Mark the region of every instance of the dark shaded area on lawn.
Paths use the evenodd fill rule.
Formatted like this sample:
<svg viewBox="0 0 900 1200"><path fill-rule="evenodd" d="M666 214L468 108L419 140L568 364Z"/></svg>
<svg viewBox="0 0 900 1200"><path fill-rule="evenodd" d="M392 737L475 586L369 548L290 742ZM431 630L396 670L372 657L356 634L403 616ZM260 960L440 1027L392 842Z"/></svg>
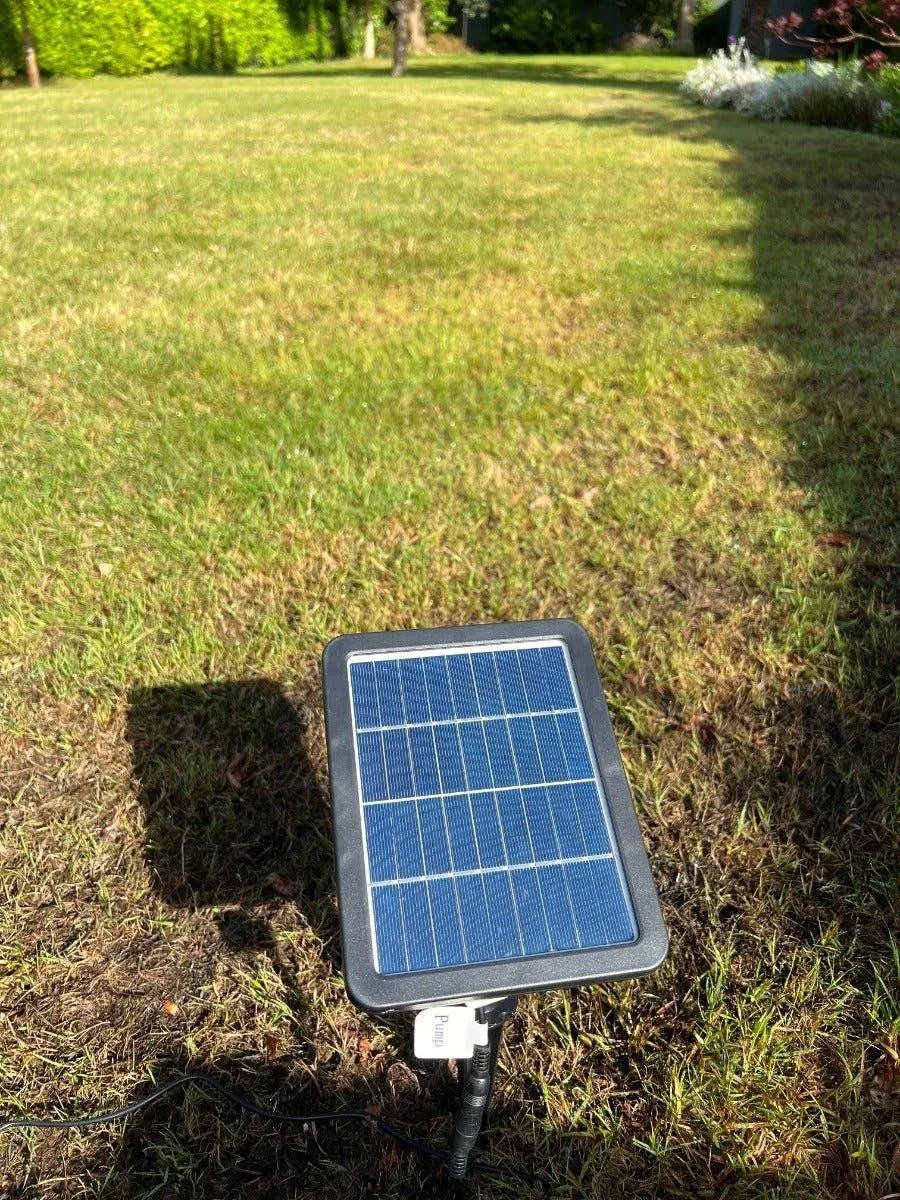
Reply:
<svg viewBox="0 0 900 1200"><path fill-rule="evenodd" d="M429 1159L377 1129L371 1120L351 1119L283 1123L245 1113L235 1104L197 1083L178 1089L110 1130L107 1142L80 1163L78 1171L94 1181L92 1193L110 1200L129 1200L158 1193L174 1200L239 1193L271 1200L327 1194L334 1188L349 1199L383 1194L434 1197L447 1195L439 1172ZM318 1114L348 1111L380 1114L394 1127L442 1147L448 1137L448 1116L456 1082L446 1069L396 1073L387 1054L373 1060L370 1071L349 1083L340 1077L339 1063L321 1063L314 1078L287 1053L272 1061L246 1056L208 1064L175 1056L153 1064L157 1085L182 1074L204 1073L247 1100L284 1114ZM44 1134L30 1162L40 1178L42 1161L55 1159L57 1135ZM149 1081L133 1098L137 1100L155 1090Z"/></svg>
<svg viewBox="0 0 900 1200"><path fill-rule="evenodd" d="M588 129L622 122L652 136L699 142L716 136L735 152L723 168L731 188L752 203L758 216L750 236L755 284L766 314L748 334L786 363L786 375L774 383L773 398L784 415L785 482L802 489L801 503L821 514L820 542L833 562L816 584L836 602L838 635L826 649L833 680L808 679L767 698L754 730L770 738L763 757L750 746L732 745L708 761L733 809L753 796L773 821L773 831L807 858L813 873L799 905L811 920L810 932L817 937L823 921L844 920L848 933L859 934L863 913L874 935L867 948L878 958L884 956L896 890L898 729L898 649L895 620L900 587L896 550L900 544L900 419L889 379L900 367L900 295L892 281L900 264L894 236L900 213L900 155L891 141L789 125L766 125L728 114L712 114L699 125L628 109L615 118L563 113L513 119L544 124L571 123ZM788 157L794 138L804 138L820 169L817 188L809 190ZM831 265L826 288L814 270L826 255ZM832 139L840 138L842 157L837 168ZM822 354L809 353L811 334Z"/></svg>
<svg viewBox="0 0 900 1200"><path fill-rule="evenodd" d="M507 62L494 57L483 59L473 57L464 61L432 59L410 61L404 79L425 82L433 79L493 82L520 82L562 86L594 87L605 90L633 89L645 93L672 93L675 76L667 80L641 80L637 67L633 75L614 75L608 71L599 76L595 69L583 63L528 64L514 58ZM369 67L349 66L339 63L329 67L307 67L297 70L254 71L242 70L239 77L276 80L289 77L336 79L348 77L390 77L390 63Z"/></svg>
<svg viewBox="0 0 900 1200"><path fill-rule="evenodd" d="M133 754L133 771L145 817L145 849L155 886L164 902L179 906L224 908L215 918L224 942L236 949L256 948L276 952L269 921L252 910L261 903L293 899L309 917L326 946L337 947L330 809L304 745L311 706L302 697L291 698L280 684L263 678L212 683L171 685L133 690L129 695L126 732Z"/></svg>

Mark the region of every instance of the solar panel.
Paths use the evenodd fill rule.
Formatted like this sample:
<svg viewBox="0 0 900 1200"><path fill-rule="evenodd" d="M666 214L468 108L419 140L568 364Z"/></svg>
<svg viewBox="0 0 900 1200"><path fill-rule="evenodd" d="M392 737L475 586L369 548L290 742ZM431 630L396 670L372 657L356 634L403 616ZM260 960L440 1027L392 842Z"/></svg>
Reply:
<svg viewBox="0 0 900 1200"><path fill-rule="evenodd" d="M661 922L640 839L624 779L586 635L572 622L536 622L519 625L340 638L326 653L326 703L347 983L355 974L363 1007L409 1006L451 996L486 995L596 977L642 973L650 951L659 958Z"/></svg>
<svg viewBox="0 0 900 1200"><path fill-rule="evenodd" d="M488 648L358 657L349 666L364 823L369 894L376 946L376 970L388 974L530 956L634 941L636 930L611 841L602 795L562 643L530 644L526 642Z"/></svg>

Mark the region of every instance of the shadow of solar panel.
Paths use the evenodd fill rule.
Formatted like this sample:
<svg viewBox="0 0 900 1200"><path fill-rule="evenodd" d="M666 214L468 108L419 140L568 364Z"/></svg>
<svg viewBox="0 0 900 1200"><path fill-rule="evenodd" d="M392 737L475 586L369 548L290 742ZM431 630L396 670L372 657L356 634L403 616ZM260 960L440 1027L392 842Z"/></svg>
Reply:
<svg viewBox="0 0 900 1200"><path fill-rule="evenodd" d="M636 926L611 838L602 792L564 646L560 642L393 654L350 660L349 672L365 835L368 885L376 948L376 969L383 974L405 973L623 944L636 939Z"/></svg>

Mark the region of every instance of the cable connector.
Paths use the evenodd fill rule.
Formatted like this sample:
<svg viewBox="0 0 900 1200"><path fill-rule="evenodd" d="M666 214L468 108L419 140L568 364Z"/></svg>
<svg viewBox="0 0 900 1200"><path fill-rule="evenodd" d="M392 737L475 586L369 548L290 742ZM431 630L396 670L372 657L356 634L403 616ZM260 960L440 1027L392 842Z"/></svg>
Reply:
<svg viewBox="0 0 900 1200"><path fill-rule="evenodd" d="M491 1090L492 1078L491 1065L492 1053L491 1048L486 1041L474 1047L463 1087L454 1127L452 1147L447 1169L451 1179L460 1180L466 1176L468 1160L482 1126Z"/></svg>

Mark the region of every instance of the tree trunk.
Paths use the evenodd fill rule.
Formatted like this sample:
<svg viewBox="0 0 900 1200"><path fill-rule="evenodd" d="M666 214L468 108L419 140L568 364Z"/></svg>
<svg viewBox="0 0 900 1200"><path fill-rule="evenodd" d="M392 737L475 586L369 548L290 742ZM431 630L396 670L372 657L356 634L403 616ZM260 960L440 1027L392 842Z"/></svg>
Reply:
<svg viewBox="0 0 900 1200"><path fill-rule="evenodd" d="M19 0L19 8L22 32L22 39L27 79L31 87L38 89L41 87L41 79L37 57L31 33L25 4L25 0Z"/></svg>
<svg viewBox="0 0 900 1200"><path fill-rule="evenodd" d="M408 44L408 23L407 0L394 0L393 7L395 16L394 45L392 76L399 77L403 75L406 67Z"/></svg>
<svg viewBox="0 0 900 1200"><path fill-rule="evenodd" d="M678 12L678 24L675 44L677 48L688 51L693 50L693 27L697 4L697 0L680 0Z"/></svg>
<svg viewBox="0 0 900 1200"><path fill-rule="evenodd" d="M413 54L424 54L428 51L423 10L422 0L408 0L409 51Z"/></svg>
<svg viewBox="0 0 900 1200"><path fill-rule="evenodd" d="M332 36L332 44L335 57L340 58L346 58L348 54L347 42L342 19L340 0L330 0L330 20Z"/></svg>
<svg viewBox="0 0 900 1200"><path fill-rule="evenodd" d="M364 59L374 59L376 50L375 37L375 29L373 11L372 0L367 0L365 8L365 22L364 31L363 54Z"/></svg>
<svg viewBox="0 0 900 1200"><path fill-rule="evenodd" d="M746 25L746 35L748 48L755 54L763 54L765 47L765 21L768 17L769 9L768 0L750 0L749 8L745 15Z"/></svg>

